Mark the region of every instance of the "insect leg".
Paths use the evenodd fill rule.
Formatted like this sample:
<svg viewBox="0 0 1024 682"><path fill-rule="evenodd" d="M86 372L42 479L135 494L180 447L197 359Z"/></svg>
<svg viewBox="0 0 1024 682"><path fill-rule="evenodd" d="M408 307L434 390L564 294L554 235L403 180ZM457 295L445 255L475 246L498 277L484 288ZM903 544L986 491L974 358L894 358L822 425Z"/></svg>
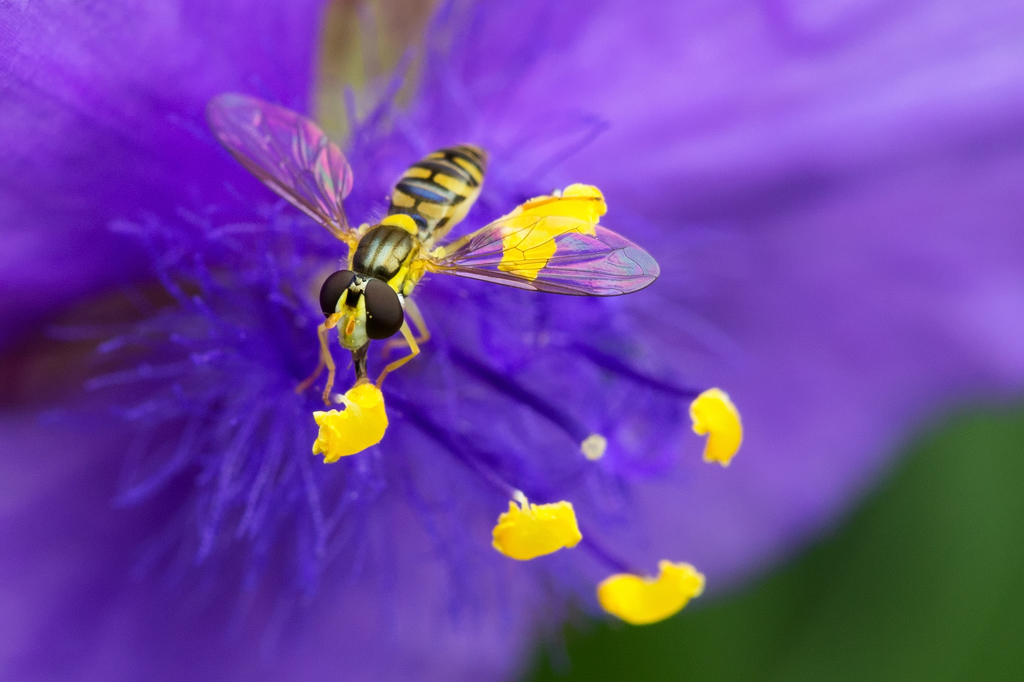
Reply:
<svg viewBox="0 0 1024 682"><path fill-rule="evenodd" d="M405 313L407 317L414 325L417 331L416 342L421 345L427 342L431 337L424 318L419 308L411 298L406 298L405 303ZM385 356L393 349L407 345L400 339L390 339L383 347L382 352Z"/></svg>
<svg viewBox="0 0 1024 682"><path fill-rule="evenodd" d="M298 395L306 391L315 380L319 377L326 365L324 364L322 353L321 353L318 364L312 373L295 387L295 391Z"/></svg>
<svg viewBox="0 0 1024 682"><path fill-rule="evenodd" d="M421 312L414 300L409 297L406 301L406 313L412 321L419 333L416 339L417 344L422 344L430 340L431 335Z"/></svg>
<svg viewBox="0 0 1024 682"><path fill-rule="evenodd" d="M410 354L388 364L381 373L377 380L376 384L379 389L384 379L389 373L405 364L419 354L420 350L416 340L409 326L408 322L404 322L401 328L401 332L406 341L409 345L410 350Z"/></svg>
<svg viewBox="0 0 1024 682"><path fill-rule="evenodd" d="M340 313L335 313L327 318L327 319L318 329L318 335L321 347L322 358L328 369L328 375L325 387L322 396L325 405L330 405L330 394L333 387L336 372L336 368L334 360L331 354L327 336L327 331L336 327L337 323L340 318Z"/></svg>
<svg viewBox="0 0 1024 682"><path fill-rule="evenodd" d="M301 382L295 389L296 393L303 393L319 376L325 367L328 369L328 377L326 387L323 395L324 403L330 405L329 396L334 380L336 367L330 351L327 333L329 329L333 329L336 325L338 316L336 314L331 316L316 328L320 345L320 353L318 365L311 375Z"/></svg>

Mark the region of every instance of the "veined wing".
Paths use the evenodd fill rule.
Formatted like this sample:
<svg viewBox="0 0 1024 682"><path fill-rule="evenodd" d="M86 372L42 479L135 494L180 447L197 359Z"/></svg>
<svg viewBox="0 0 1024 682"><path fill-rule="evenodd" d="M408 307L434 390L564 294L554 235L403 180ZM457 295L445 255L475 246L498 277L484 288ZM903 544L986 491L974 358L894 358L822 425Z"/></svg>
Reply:
<svg viewBox="0 0 1024 682"><path fill-rule="evenodd" d="M219 140L240 163L273 190L344 240L349 240L349 228L341 201L351 190L353 182L352 172L342 152L315 123L290 110L253 97L234 93L225 93L212 98L207 107L207 117L210 128Z"/></svg>
<svg viewBox="0 0 1024 682"><path fill-rule="evenodd" d="M436 251L428 257L427 269L529 290L571 295L612 296L637 291L651 284L661 273L658 264L644 249L612 231L580 219L562 216L521 214L504 217L457 241Z"/></svg>

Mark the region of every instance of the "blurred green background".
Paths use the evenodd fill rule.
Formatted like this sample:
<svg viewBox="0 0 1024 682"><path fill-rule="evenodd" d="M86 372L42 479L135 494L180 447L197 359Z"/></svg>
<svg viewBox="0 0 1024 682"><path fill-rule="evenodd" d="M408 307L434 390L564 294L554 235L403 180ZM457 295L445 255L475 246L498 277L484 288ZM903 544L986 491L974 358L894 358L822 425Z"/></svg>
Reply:
<svg viewBox="0 0 1024 682"><path fill-rule="evenodd" d="M674 680L701 681L922 680L1024 680L1024 482L1024 407L996 411L962 414L916 442L894 469L860 505L836 533L742 591L701 604L699 600L671 620L649 627L602 624L566 630L564 656L541 651L526 681Z"/></svg>

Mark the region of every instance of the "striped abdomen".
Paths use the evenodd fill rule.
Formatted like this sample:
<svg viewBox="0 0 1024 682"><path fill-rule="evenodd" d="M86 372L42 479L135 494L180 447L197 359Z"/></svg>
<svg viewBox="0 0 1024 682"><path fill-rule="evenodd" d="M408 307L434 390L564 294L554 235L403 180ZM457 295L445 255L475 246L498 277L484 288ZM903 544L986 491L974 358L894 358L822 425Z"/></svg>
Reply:
<svg viewBox="0 0 1024 682"><path fill-rule="evenodd" d="M486 153L480 148L470 145L460 145L439 150L428 155L407 170L397 184L392 193L388 215L407 214L418 224L420 240L428 246L445 235L454 225L463 219L480 192L486 167Z"/></svg>

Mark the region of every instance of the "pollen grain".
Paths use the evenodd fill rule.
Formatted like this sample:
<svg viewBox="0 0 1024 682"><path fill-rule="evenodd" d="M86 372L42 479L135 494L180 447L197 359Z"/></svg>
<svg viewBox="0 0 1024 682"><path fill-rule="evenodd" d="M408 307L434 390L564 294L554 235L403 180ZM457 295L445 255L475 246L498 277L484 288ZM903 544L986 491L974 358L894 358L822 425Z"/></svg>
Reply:
<svg viewBox="0 0 1024 682"><path fill-rule="evenodd" d="M501 514L493 531L493 547L501 553L513 559L524 561L555 552L563 548L573 548L583 539L579 530L572 504L566 501L542 505L531 504L522 497L519 507L513 500L507 512Z"/></svg>
<svg viewBox="0 0 1024 682"><path fill-rule="evenodd" d="M364 383L356 386L345 393L343 399L346 408L341 411L335 410L314 412L313 417L319 428L319 433L312 449L313 454L323 454L325 463L335 462L342 457L356 454L380 442L383 437L388 425L383 396L380 390L372 384Z"/></svg>
<svg viewBox="0 0 1024 682"><path fill-rule="evenodd" d="M715 387L702 392L690 405L690 413L694 432L699 435L708 434L704 457L705 462L717 462L723 466L727 466L740 447L743 437L743 430L739 412L726 393Z"/></svg>
<svg viewBox="0 0 1024 682"><path fill-rule="evenodd" d="M657 578L643 577L627 573L611 575L599 584L597 590L598 601L605 611L633 625L641 625L653 623L666 619L681 610L691 598L698 596L704 591L705 577L691 565L664 560L659 563L659 574Z"/></svg>

